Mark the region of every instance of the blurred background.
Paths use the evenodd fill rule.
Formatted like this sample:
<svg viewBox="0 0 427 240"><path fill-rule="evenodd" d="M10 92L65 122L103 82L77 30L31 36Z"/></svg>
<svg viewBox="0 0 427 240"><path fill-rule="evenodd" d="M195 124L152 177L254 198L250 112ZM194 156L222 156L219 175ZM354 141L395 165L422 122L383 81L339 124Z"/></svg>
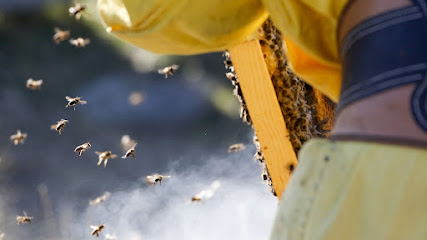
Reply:
<svg viewBox="0 0 427 240"><path fill-rule="evenodd" d="M5 233L4 239L91 239L89 225L106 224L100 238L104 239L107 233L116 235L118 239L268 239L275 213L277 201L262 182L260 166L252 159L255 150L252 144L253 130L239 119L239 105L232 93L232 86L226 77L221 53L192 56L162 56L153 54L123 42L107 34L97 14L95 1L82 1L88 8L80 21L69 15L67 9L75 4L69 1L27 0L0 0L0 234ZM123 135L128 135L138 142L135 159L111 159L106 168L97 165L97 155L93 152L110 150L121 157L125 153L120 144ZM85 48L77 48L65 41L57 45L52 41L55 27L71 31L71 38L83 37L92 40ZM192 196L207 187L216 179L222 184L213 197L196 205L189 202ZM173 176L154 188L146 186L141 179L152 173L168 174ZM75 111L66 107L65 96L82 96L89 104L77 106ZM181 66L174 76L166 78L157 73L157 69L176 63ZM15 146L8 138L19 129L29 135L24 144ZM44 80L41 90L30 90L25 87L28 78ZM24 211L34 218L30 224L17 225L15 217ZM62 118L70 120L60 135L49 127ZM88 201L110 191L112 196L100 205L90 206ZM237 153L227 154L228 145L244 142L248 148ZM73 151L76 146L89 141L93 146L80 157Z"/></svg>

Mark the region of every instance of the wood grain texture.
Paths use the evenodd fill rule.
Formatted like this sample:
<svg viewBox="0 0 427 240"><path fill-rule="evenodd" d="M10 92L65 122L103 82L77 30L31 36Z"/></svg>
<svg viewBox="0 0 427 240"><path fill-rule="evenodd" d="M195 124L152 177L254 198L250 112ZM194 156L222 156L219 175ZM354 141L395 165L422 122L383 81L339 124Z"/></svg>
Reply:
<svg viewBox="0 0 427 240"><path fill-rule="evenodd" d="M259 140L272 181L279 200L290 178L291 168L296 167L297 163L297 158L290 141L289 142L288 133L273 85L270 78L260 45L258 40L252 40L239 45L229 50L230 54L247 106L251 119Z"/></svg>

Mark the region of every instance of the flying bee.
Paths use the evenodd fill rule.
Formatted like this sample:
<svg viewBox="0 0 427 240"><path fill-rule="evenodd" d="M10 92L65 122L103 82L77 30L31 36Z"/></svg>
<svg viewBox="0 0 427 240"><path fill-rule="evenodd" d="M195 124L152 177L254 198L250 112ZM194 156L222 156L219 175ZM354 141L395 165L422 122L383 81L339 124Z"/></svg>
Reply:
<svg viewBox="0 0 427 240"><path fill-rule="evenodd" d="M147 184L156 185L154 184L159 183L161 185L162 180L165 179L171 178L171 176L167 176L158 174L153 174L145 177L147 178L145 179Z"/></svg>
<svg viewBox="0 0 427 240"><path fill-rule="evenodd" d="M193 196L191 199L192 202L199 202L203 199L208 199L212 197L216 191L220 186L220 181L216 180L208 188Z"/></svg>
<svg viewBox="0 0 427 240"><path fill-rule="evenodd" d="M18 145L20 142L22 145L27 137L27 134L25 133L23 133L19 130L18 129L16 134L10 136L10 140L13 141L14 145Z"/></svg>
<svg viewBox="0 0 427 240"><path fill-rule="evenodd" d="M70 36L70 31L62 30L58 28L54 28L55 33L53 37L53 41L57 44L61 43L63 41L67 40Z"/></svg>
<svg viewBox="0 0 427 240"><path fill-rule="evenodd" d="M24 212L24 216L19 216L19 214L16 218L17 224L20 225L18 224L30 223L33 218L33 217L26 216L28 215L27 214L24 210L23 214Z"/></svg>
<svg viewBox="0 0 427 240"><path fill-rule="evenodd" d="M130 156L134 158L135 158L135 152L136 142L135 145L133 147L128 150L127 150L126 154L122 156L123 160L125 158L131 157Z"/></svg>
<svg viewBox="0 0 427 240"><path fill-rule="evenodd" d="M59 135L61 135L62 131L65 126L65 125L70 121L66 119L62 119L60 120L55 124L51 125L51 130L55 130L58 131Z"/></svg>
<svg viewBox="0 0 427 240"><path fill-rule="evenodd" d="M91 146L90 142L85 142L87 143L84 143L80 145L75 148L74 152L78 152L78 153L80 157L83 153L84 152L90 148L91 148Z"/></svg>
<svg viewBox="0 0 427 240"><path fill-rule="evenodd" d="M84 47L90 43L90 39L88 38L82 38L80 37L76 39L70 39L69 41L71 45L78 47Z"/></svg>
<svg viewBox="0 0 427 240"><path fill-rule="evenodd" d="M179 65L174 64L170 66L164 68L158 69L158 73L160 74L164 74L166 79L167 77L168 79L168 74L172 76L173 76L176 70L179 69Z"/></svg>
<svg viewBox="0 0 427 240"><path fill-rule="evenodd" d="M141 104L145 99L145 95L141 92L132 92L129 96L128 101L129 99L129 103L133 106L137 106Z"/></svg>
<svg viewBox="0 0 427 240"><path fill-rule="evenodd" d="M83 97L78 97L72 98L68 96L65 97L68 102L68 103L65 107L67 108L73 106L75 111L75 106L79 104L85 104L88 102L80 99Z"/></svg>
<svg viewBox="0 0 427 240"><path fill-rule="evenodd" d="M82 13L84 13L87 6L84 4L79 3L75 3L75 6L69 8L69 12L70 16L75 16L75 17L77 21L81 19Z"/></svg>
<svg viewBox="0 0 427 240"><path fill-rule="evenodd" d="M31 78L29 79L28 79L26 83L26 87L31 90L40 90L42 83L43 85L43 80L34 80Z"/></svg>
<svg viewBox="0 0 427 240"><path fill-rule="evenodd" d="M107 199L111 194L110 192L106 192L102 195L97 197L96 198L89 201L89 205L97 205L101 203Z"/></svg>
<svg viewBox="0 0 427 240"><path fill-rule="evenodd" d="M104 226L102 223L101 225L93 226L95 225L90 225L90 227L92 230L91 235L96 235L98 238L100 233L104 227Z"/></svg>
<svg viewBox="0 0 427 240"><path fill-rule="evenodd" d="M99 166L102 162L103 160L104 162L104 167L106 167L109 159L111 158L112 159L117 157L118 156L114 154L113 155L111 151L107 151L103 152L96 151L95 153L97 154L99 159L97 165Z"/></svg>
<svg viewBox="0 0 427 240"><path fill-rule="evenodd" d="M230 153L240 151L245 149L245 145L241 143L236 143L238 144L234 144L230 146L229 145L228 152Z"/></svg>

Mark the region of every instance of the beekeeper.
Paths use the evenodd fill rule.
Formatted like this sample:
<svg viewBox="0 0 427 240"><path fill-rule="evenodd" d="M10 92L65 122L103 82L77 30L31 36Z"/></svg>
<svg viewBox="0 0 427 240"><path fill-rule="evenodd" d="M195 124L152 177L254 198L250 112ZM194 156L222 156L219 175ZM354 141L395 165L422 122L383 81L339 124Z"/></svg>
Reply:
<svg viewBox="0 0 427 240"><path fill-rule="evenodd" d="M218 51L222 51L250 39L269 16L284 36L290 66L296 75L338 103L336 119L330 139L311 139L302 149L299 156L300 163L282 197L271 239L303 239L327 240L360 239L427 239L427 181L427 0L179 0L97 0L100 14L108 30L120 38L155 53L187 55Z"/></svg>

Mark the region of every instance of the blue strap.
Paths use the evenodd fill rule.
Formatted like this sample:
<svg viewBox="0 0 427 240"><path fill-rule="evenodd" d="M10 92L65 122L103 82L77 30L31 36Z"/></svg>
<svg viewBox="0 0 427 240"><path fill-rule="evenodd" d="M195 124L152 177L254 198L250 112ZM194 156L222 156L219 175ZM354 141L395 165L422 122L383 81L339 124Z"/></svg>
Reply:
<svg viewBox="0 0 427 240"><path fill-rule="evenodd" d="M411 106L414 117L420 126L427 132L427 5L425 0L413 0L415 5L381 14L363 22L349 32L343 42L341 53L343 61L343 80L338 108L338 112L349 104L358 100L395 87L412 83L417 83L417 87L412 94Z"/></svg>

